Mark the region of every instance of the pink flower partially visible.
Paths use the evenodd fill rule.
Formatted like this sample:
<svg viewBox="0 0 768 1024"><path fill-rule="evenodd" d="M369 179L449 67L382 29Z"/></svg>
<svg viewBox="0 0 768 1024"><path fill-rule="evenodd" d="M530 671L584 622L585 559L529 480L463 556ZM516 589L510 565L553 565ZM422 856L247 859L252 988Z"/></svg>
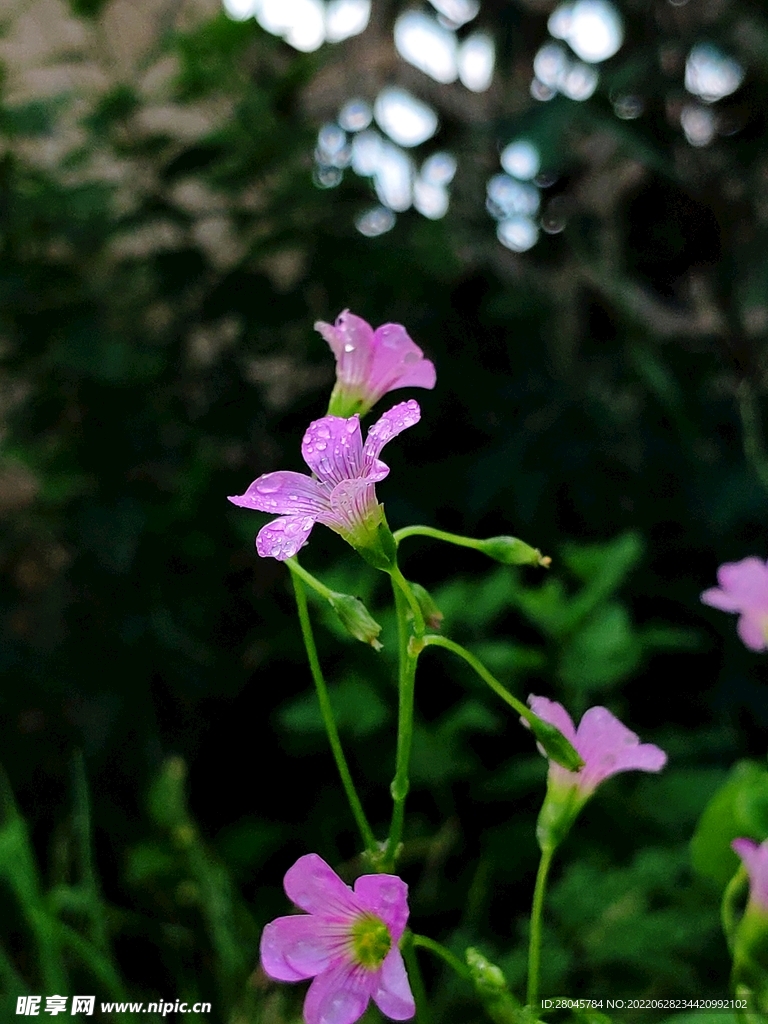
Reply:
<svg viewBox="0 0 768 1024"><path fill-rule="evenodd" d="M407 386L434 388L436 380L435 365L423 356L423 352L411 339L402 325L389 323L375 329L362 319L345 309L333 325L318 320L314 327L328 343L336 358L337 378L328 409L329 414L348 417L356 413L363 415L386 393Z"/></svg>
<svg viewBox="0 0 768 1024"><path fill-rule="evenodd" d="M543 697L530 695L527 702L536 715L559 729L572 744L584 762L584 767L577 772L571 772L551 760L549 764L549 781L557 788L575 789L581 802L585 801L603 781L615 774L631 770L658 772L666 764L667 754L654 744L641 744L637 735L624 726L610 711L603 707L594 707L586 711L577 729L567 711L558 703Z"/></svg>
<svg viewBox="0 0 768 1024"><path fill-rule="evenodd" d="M701 602L721 610L739 614L737 631L743 643L751 650L760 651L768 648L768 564L759 558L752 556L735 563L726 563L720 566L717 573L719 587L711 588L701 594Z"/></svg>
<svg viewBox="0 0 768 1024"><path fill-rule="evenodd" d="M768 840L760 845L748 838L739 838L732 841L731 846L743 862L750 879L750 904L764 914L768 916Z"/></svg>
<svg viewBox="0 0 768 1024"><path fill-rule="evenodd" d="M314 853L300 858L286 873L284 881L285 892L291 901L307 913L279 918L267 925L262 934L260 950L262 966L267 975L278 981L294 982L313 978L304 1003L305 1024L354 1024L365 1012L371 998L384 1015L394 1020L408 1020L415 1015L415 1005L398 944L408 919L407 886L399 877L386 874L365 875L357 879L353 889L347 886L322 858Z"/></svg>
<svg viewBox="0 0 768 1024"><path fill-rule="evenodd" d="M372 426L363 445L358 415L347 419L335 416L326 416L311 423L302 441L302 457L315 476L289 471L279 471L265 474L256 479L242 496L229 496L229 502L242 507L281 515L263 527L257 536L256 545L259 556L284 560L295 555L306 542L315 523L322 523L339 534L374 564L386 558L381 549L381 529L385 526L382 506L377 503L374 484L387 476L390 468L377 458L386 443L401 432L419 422L420 410L417 402L411 400L392 407Z"/></svg>

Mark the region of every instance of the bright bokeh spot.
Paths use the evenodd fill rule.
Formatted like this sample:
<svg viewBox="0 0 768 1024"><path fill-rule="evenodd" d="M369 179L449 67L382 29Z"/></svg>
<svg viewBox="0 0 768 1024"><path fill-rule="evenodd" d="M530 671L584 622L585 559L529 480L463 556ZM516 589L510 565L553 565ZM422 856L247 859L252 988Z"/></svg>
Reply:
<svg viewBox="0 0 768 1024"><path fill-rule="evenodd" d="M556 91L567 73L570 63L569 58L563 46L553 42L545 44L539 49L534 58L533 66L536 77L539 81L551 89Z"/></svg>
<svg viewBox="0 0 768 1024"><path fill-rule="evenodd" d="M478 0L430 0L431 4L448 24L448 26L458 28L474 19L478 13L480 8Z"/></svg>
<svg viewBox="0 0 768 1024"><path fill-rule="evenodd" d="M530 142L526 140L518 140L506 146L501 154L500 161L504 170L513 177L525 181L533 179L537 174L540 168L540 158L537 148Z"/></svg>
<svg viewBox="0 0 768 1024"><path fill-rule="evenodd" d="M727 57L711 44L704 43L695 45L687 58L685 72L685 87L691 93L710 103L729 95L738 89L744 79L744 71L740 64L731 58Z"/></svg>
<svg viewBox="0 0 768 1024"><path fill-rule="evenodd" d="M457 162L453 154L446 152L438 152L433 154L425 160L421 168L420 175L421 180L435 185L446 186L453 180L457 169Z"/></svg>
<svg viewBox="0 0 768 1024"><path fill-rule="evenodd" d="M562 4L555 9L548 21L548 28L552 36L566 41L581 60L593 63L604 61L614 55L622 45L624 36L622 21L615 7L606 0L576 0L575 3Z"/></svg>
<svg viewBox="0 0 768 1024"><path fill-rule="evenodd" d="M359 232L367 237L375 237L383 234L391 230L396 221L395 215L388 209L381 206L377 206L360 215L356 220L356 226Z"/></svg>
<svg viewBox="0 0 768 1024"><path fill-rule="evenodd" d="M244 21L254 16L260 3L260 0L223 0L223 4L225 11L229 17L236 21Z"/></svg>
<svg viewBox="0 0 768 1024"><path fill-rule="evenodd" d="M530 218L523 216L514 216L499 222L497 229L497 237L504 246L515 252L524 252L530 249L536 242L538 238L538 229L536 225Z"/></svg>
<svg viewBox="0 0 768 1024"><path fill-rule="evenodd" d="M579 62L574 62L569 68L560 85L560 91L571 100L584 101L593 95L597 87L599 76L598 71L589 65Z"/></svg>
<svg viewBox="0 0 768 1024"><path fill-rule="evenodd" d="M363 32L368 24L371 8L371 0L331 0L327 5L325 16L325 34L328 42L339 42Z"/></svg>
<svg viewBox="0 0 768 1024"><path fill-rule="evenodd" d="M352 143L352 157L351 161L352 169L359 175L365 177L372 176L377 169L384 141L380 135L374 130L368 130L362 132L354 137Z"/></svg>
<svg viewBox="0 0 768 1024"><path fill-rule="evenodd" d="M416 210L424 216L434 220L442 218L446 214L449 204L449 198L448 191L444 186L417 178L413 186L413 204Z"/></svg>
<svg viewBox="0 0 768 1024"><path fill-rule="evenodd" d="M325 8L322 0L260 0L255 11L256 19L263 28L272 34L281 36L294 48L303 52L311 52L319 48L325 40Z"/></svg>
<svg viewBox="0 0 768 1024"><path fill-rule="evenodd" d="M698 104L690 104L683 108L680 115L681 124L687 140L693 146L699 148L706 146L712 141L716 130L716 120L713 111Z"/></svg>
<svg viewBox="0 0 768 1024"><path fill-rule="evenodd" d="M374 184L377 195L382 205L396 212L404 212L412 205L413 166L411 160L403 150L389 142L383 142L374 174Z"/></svg>
<svg viewBox="0 0 768 1024"><path fill-rule="evenodd" d="M374 104L374 116L378 124L394 142L401 146L410 147L417 146L431 137L437 129L438 121L436 113L430 107L418 100L405 90L397 87L387 87L379 93Z"/></svg>
<svg viewBox="0 0 768 1024"><path fill-rule="evenodd" d="M533 215L538 211L540 203L540 194L538 189L533 185L517 181L505 174L497 174L487 182L487 209L495 219L502 220L515 215Z"/></svg>
<svg viewBox="0 0 768 1024"><path fill-rule="evenodd" d="M445 84L454 82L458 76L457 55L457 40L454 32L442 26L433 18L419 11L408 11L397 18L394 28L394 36L396 49L402 58L438 82Z"/></svg>
<svg viewBox="0 0 768 1024"><path fill-rule="evenodd" d="M338 120L340 125L345 131L352 132L358 132L367 128L370 124L372 120L372 112L370 106L364 100L356 99L351 99L340 109Z"/></svg>
<svg viewBox="0 0 768 1024"><path fill-rule="evenodd" d="M482 92L488 89L492 81L495 63L495 48L493 40L487 33L478 32L469 36L461 45L458 52L458 69L460 80L464 86L474 92Z"/></svg>

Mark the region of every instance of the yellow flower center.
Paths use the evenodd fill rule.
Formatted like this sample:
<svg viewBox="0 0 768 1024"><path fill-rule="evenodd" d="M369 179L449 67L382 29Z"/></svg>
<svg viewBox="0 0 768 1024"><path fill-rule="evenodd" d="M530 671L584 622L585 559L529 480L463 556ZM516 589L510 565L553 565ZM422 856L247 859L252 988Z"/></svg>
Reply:
<svg viewBox="0 0 768 1024"><path fill-rule="evenodd" d="M388 928L382 920L373 914L366 914L360 916L354 923L351 933L351 951L356 962L365 968L371 970L378 970L381 966L391 947L392 940Z"/></svg>

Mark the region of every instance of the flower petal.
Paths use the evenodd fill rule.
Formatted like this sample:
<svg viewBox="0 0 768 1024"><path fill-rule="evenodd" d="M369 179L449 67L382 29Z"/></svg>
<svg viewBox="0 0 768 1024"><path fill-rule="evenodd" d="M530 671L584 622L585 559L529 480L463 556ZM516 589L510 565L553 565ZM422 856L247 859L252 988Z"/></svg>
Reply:
<svg viewBox="0 0 768 1024"><path fill-rule="evenodd" d="M364 875L357 879L354 886L354 891L362 906L383 920L389 930L393 944L398 944L408 919L409 911L407 902L408 885L396 876L387 874Z"/></svg>
<svg viewBox="0 0 768 1024"><path fill-rule="evenodd" d="M343 533L361 534L367 532L375 522L380 521L380 513L376 498L374 485L364 479L343 481L334 488L330 496L331 514L321 521L337 531L340 527Z"/></svg>
<svg viewBox="0 0 768 1024"><path fill-rule="evenodd" d="M527 700L532 711L541 719L557 728L569 741L572 745L576 746L576 730L569 714L562 705L545 697L530 695ZM580 750L578 752L584 757Z"/></svg>
<svg viewBox="0 0 768 1024"><path fill-rule="evenodd" d="M389 472L388 467L378 461L378 457L385 444L404 430L419 422L421 416L419 404L414 400L409 400L395 406L383 414L379 420L369 429L363 451L363 459L368 472L368 478L376 480L381 479Z"/></svg>
<svg viewBox="0 0 768 1024"><path fill-rule="evenodd" d="M307 1024L354 1024L365 1012L377 980L378 972L367 971L348 962L337 965L317 976L309 987L304 1005L304 1019Z"/></svg>
<svg viewBox="0 0 768 1024"><path fill-rule="evenodd" d="M337 364L337 378L343 385L356 389L366 388L373 355L374 333L370 325L363 319L345 310L337 318L335 325L319 321L315 325L315 329L322 335L333 351Z"/></svg>
<svg viewBox="0 0 768 1024"><path fill-rule="evenodd" d="M289 899L301 909L313 914L318 914L335 919L353 921L364 909L351 890L319 855L313 853L301 856L287 872L284 878L284 888Z"/></svg>
<svg viewBox="0 0 768 1024"><path fill-rule="evenodd" d="M706 589L700 596L701 602L707 605L726 612L738 612L742 610L743 602L741 598L718 587Z"/></svg>
<svg viewBox="0 0 768 1024"><path fill-rule="evenodd" d="M314 516L328 508L328 500L319 484L308 475L291 471L278 471L262 475L253 481L245 493L239 496L230 496L228 500L238 506L269 513L289 515L307 514Z"/></svg>
<svg viewBox="0 0 768 1024"><path fill-rule="evenodd" d="M298 515L281 517L265 525L260 531L256 539L256 546L258 554L262 557L273 557L281 561L285 560L294 556L306 542L316 521L312 515Z"/></svg>
<svg viewBox="0 0 768 1024"><path fill-rule="evenodd" d="M261 963L268 976L278 981L298 981L313 977L327 969L343 957L348 938L348 926L344 923L333 922L314 915L293 915L279 918L266 925L262 934L260 946Z"/></svg>
<svg viewBox="0 0 768 1024"><path fill-rule="evenodd" d="M304 436L302 443L302 454L305 461L322 483L332 486L344 480L359 478L363 470L362 441L358 415L346 419L335 416L326 416L311 423Z"/></svg>
<svg viewBox="0 0 768 1024"><path fill-rule="evenodd" d="M726 563L720 566L717 574L720 587L739 601L742 609L752 608L753 609L768 610L768 567L764 561L759 558L752 556L735 563Z"/></svg>
<svg viewBox="0 0 768 1024"><path fill-rule="evenodd" d="M748 611L739 617L737 624L737 632L744 645L754 651L763 651L768 645L768 641L766 637L766 628L768 624L768 614L764 613L762 615L752 614Z"/></svg>
<svg viewBox="0 0 768 1024"><path fill-rule="evenodd" d="M424 358L422 350L415 344L401 324L388 323L377 328L373 336L373 356L368 377L368 386L376 401L386 393L399 387L416 386L431 389L435 387L436 373L434 365L431 361Z"/></svg>
<svg viewBox="0 0 768 1024"><path fill-rule="evenodd" d="M378 986L373 990L372 998L381 1011L388 1017L394 1020L409 1020L415 1015L415 1004L400 950L395 945L387 955L377 976Z"/></svg>
<svg viewBox="0 0 768 1024"><path fill-rule="evenodd" d="M637 735L621 723L607 708L597 706L590 709L584 714L577 730L575 747L586 763L578 776L580 789L589 793L605 779L617 773L629 770L660 771L668 761L665 752L653 744L641 744Z"/></svg>
<svg viewBox="0 0 768 1024"><path fill-rule="evenodd" d="M765 842L759 845L750 839L744 838L738 838L732 841L731 846L741 859L750 877L750 895L752 900L761 906L764 912L768 912L768 843Z"/></svg>

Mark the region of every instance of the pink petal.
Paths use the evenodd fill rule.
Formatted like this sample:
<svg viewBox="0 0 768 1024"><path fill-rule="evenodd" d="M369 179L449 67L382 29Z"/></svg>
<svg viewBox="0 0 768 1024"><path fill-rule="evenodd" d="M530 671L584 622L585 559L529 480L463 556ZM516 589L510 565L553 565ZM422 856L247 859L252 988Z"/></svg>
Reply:
<svg viewBox="0 0 768 1024"><path fill-rule="evenodd" d="M742 600L730 593L716 587L714 588L709 588L700 595L701 602L707 605L726 612L737 612L741 611L742 605Z"/></svg>
<svg viewBox="0 0 768 1024"><path fill-rule="evenodd" d="M577 730L575 747L586 764L577 776L580 788L586 792L590 792L605 779L619 772L630 770L659 771L664 767L667 757L661 749L651 744L640 744L638 737L605 708L595 707L588 710L583 717Z"/></svg>
<svg viewBox="0 0 768 1024"><path fill-rule="evenodd" d="M364 463L374 475L378 471L377 467L384 465L378 462L378 457L385 444L404 430L418 423L421 415L418 403L414 399L398 404L383 414L379 420L369 428L363 452ZM381 477L373 476L374 480Z"/></svg>
<svg viewBox="0 0 768 1024"><path fill-rule="evenodd" d="M359 478L363 469L362 441L359 423L359 417L356 415L348 419L335 416L327 416L311 423L304 436L302 443L302 454L305 461L322 483L332 486L344 480Z"/></svg>
<svg viewBox="0 0 768 1024"><path fill-rule="evenodd" d="M377 980L378 972L372 972L346 962L337 965L317 976L310 985L304 1004L304 1019L307 1024L354 1024L365 1012Z"/></svg>
<svg viewBox="0 0 768 1024"><path fill-rule="evenodd" d="M760 616L747 612L739 617L737 624L737 631L740 638L746 647L754 651L763 651L768 645L766 637L766 627L768 623L768 614L764 613Z"/></svg>
<svg viewBox="0 0 768 1024"><path fill-rule="evenodd" d="M262 934L260 947L261 963L267 975L276 980L289 982L303 980L315 976L328 968L343 957L349 931L348 924L329 921L321 917L309 915L284 916L266 925Z"/></svg>
<svg viewBox="0 0 768 1024"><path fill-rule="evenodd" d="M312 516L306 516L299 515L281 517L265 525L258 534L256 540L257 553L262 557L273 557L281 561L293 557L306 542L316 521Z"/></svg>
<svg viewBox="0 0 768 1024"><path fill-rule="evenodd" d="M740 602L740 609L768 610L768 566L759 558L752 556L735 563L724 563L717 571L719 586Z"/></svg>
<svg viewBox="0 0 768 1024"><path fill-rule="evenodd" d="M378 986L373 990L372 998L382 1012L388 1017L394 1020L409 1020L415 1015L415 1004L400 951L395 945L385 959L379 972L377 972Z"/></svg>
<svg viewBox="0 0 768 1024"><path fill-rule="evenodd" d="M387 874L363 875L355 882L354 891L362 906L383 920L389 931L394 945L398 943L407 923L409 912L407 901L408 887L399 877Z"/></svg>
<svg viewBox="0 0 768 1024"><path fill-rule="evenodd" d="M436 379L435 369L432 362L424 358L422 350L414 343L402 325L389 323L381 326L373 334L373 357L368 377L368 384L372 394L378 399L390 390L407 386L417 386L430 389L434 387Z"/></svg>
<svg viewBox="0 0 768 1024"><path fill-rule="evenodd" d="M768 912L768 841L759 845L748 838L739 838L732 841L731 846L742 860L750 878L750 893L751 899L762 907L764 911Z"/></svg>
<svg viewBox="0 0 768 1024"><path fill-rule="evenodd" d="M374 333L370 325L363 319L346 310L339 315L334 326L321 322L315 323L315 329L319 331L331 348L336 358L337 366L337 378L342 384L356 389L363 389L367 384L373 355Z"/></svg>
<svg viewBox="0 0 768 1024"><path fill-rule="evenodd" d="M541 719L554 726L575 746L576 742L576 730L569 714L561 704L540 696L530 695L527 700L532 711Z"/></svg>
<svg viewBox="0 0 768 1024"><path fill-rule="evenodd" d="M351 890L319 855L313 853L301 856L287 872L284 879L284 888L289 899L302 910L327 917L350 921L357 917L363 909Z"/></svg>
<svg viewBox="0 0 768 1024"><path fill-rule="evenodd" d="M307 475L291 471L278 471L262 475L253 482L242 496L230 496L228 500L238 506L269 513L292 515L306 514L314 516L328 508L328 499L317 482Z"/></svg>
<svg viewBox="0 0 768 1024"><path fill-rule="evenodd" d="M344 533L356 533L365 532L371 523L378 520L380 515L376 498L374 485L364 479L343 481L334 488L330 496L331 514L321 520L324 524Z"/></svg>

